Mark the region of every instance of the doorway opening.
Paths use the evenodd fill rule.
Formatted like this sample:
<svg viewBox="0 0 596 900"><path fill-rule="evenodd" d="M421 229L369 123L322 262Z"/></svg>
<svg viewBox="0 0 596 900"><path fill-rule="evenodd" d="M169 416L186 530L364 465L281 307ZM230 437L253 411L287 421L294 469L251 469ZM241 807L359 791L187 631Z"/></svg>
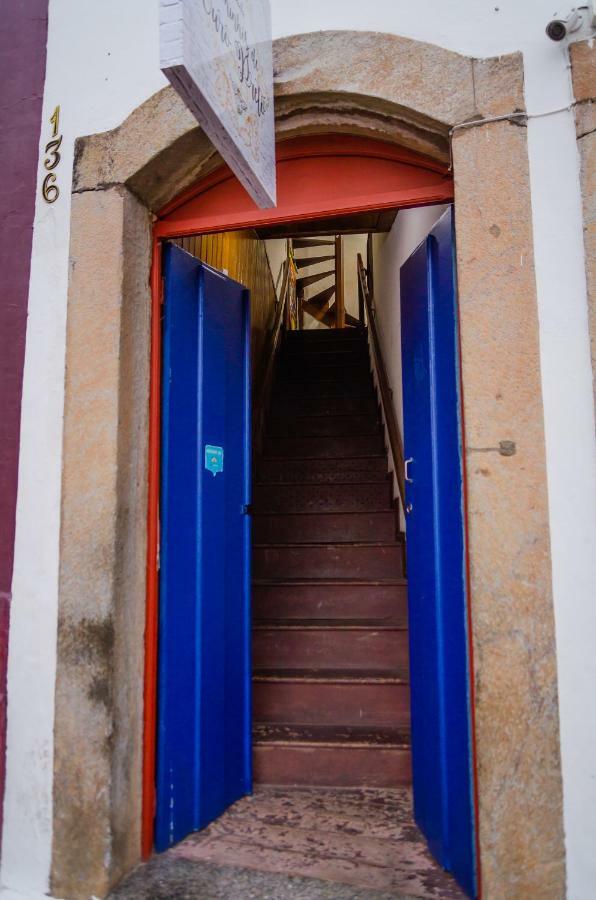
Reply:
<svg viewBox="0 0 596 900"><path fill-rule="evenodd" d="M251 504L247 493L237 504L253 522L253 678L254 742L252 746L255 780L266 784L356 788L393 788L410 783L408 656L420 666L419 685L431 684L422 719L432 718L435 733L419 737L417 751L420 786L431 773L438 778L434 804L420 787L417 816L435 855L464 882L469 894L475 891L470 728L468 720L468 667L465 637L465 595L460 598L459 703L447 710L437 679L442 670L440 623L426 620L426 636L436 649L423 659L420 637L408 654L405 545L409 501L404 482L414 483L400 443L404 410L390 395L400 392L401 379L386 364L401 367L401 351L391 344L399 333L395 302L395 247L384 245L406 241L396 209L420 211L420 190L437 192L437 187L403 187L403 169L416 169L411 158L403 167L392 149L391 170L399 182L400 204L373 207L376 195L358 195L358 212L345 213L353 198L353 172L340 172L333 184L349 192L332 207L324 192L326 165L337 168L337 143L326 156L318 138L318 156L306 157L304 148L285 148L295 187L306 159L314 160L322 198L315 218L312 200L299 195L296 208L289 201L269 217L241 209L230 215L229 184L216 174L204 189L165 213L156 228L156 238L171 238L178 247L165 252L191 254L202 289L201 328L208 327L209 280L212 272L253 292L252 344L254 465ZM446 797L459 783L449 771L454 750L444 738L445 721L456 713L468 782L459 784L461 795ZM208 763L200 758L217 718L216 709L208 723L192 720L194 757L181 765L198 767L200 784ZM153 281L166 313L180 286L165 265L165 293L161 296L161 248L156 244ZM420 237L426 248L422 268L429 297L438 284L429 227ZM458 428L456 325L443 352L451 359L454 387L453 420ZM205 432L195 450L216 485L218 474L207 466L207 447L227 460L227 448L207 441ZM236 789L217 811L250 789L250 767L244 758ZM226 215L244 228L199 232L207 208L219 228ZM153 383L154 424L164 449L164 425L158 414L168 367L159 390ZM148 715L145 790L152 793L151 719ZM378 143L365 141L342 158L362 175L363 146ZM459 834L448 852L444 836L467 818L469 833ZM155 354L166 339L154 321L154 374L159 377ZM175 721L160 718L159 727L176 745ZM432 597L441 596L441 560L426 559L440 581ZM160 666L160 687L183 699ZM161 602L164 572L163 486L162 482ZM156 628L158 583L154 580L150 595ZM458 823L448 821L454 805L465 811ZM451 199L442 173L441 199ZM197 344L196 359L205 358L205 346ZM167 798L158 794L158 818ZM160 637L160 665L167 638ZM380 297L389 288L390 298L384 307ZM462 532L460 583L464 576ZM199 368L206 386L211 372ZM156 515L158 485L152 482ZM165 834L174 819L167 813ZM387 168L379 175L387 186ZM199 815L195 827L207 824ZM428 603L428 585L421 590ZM415 352L409 363L416 370Z"/></svg>

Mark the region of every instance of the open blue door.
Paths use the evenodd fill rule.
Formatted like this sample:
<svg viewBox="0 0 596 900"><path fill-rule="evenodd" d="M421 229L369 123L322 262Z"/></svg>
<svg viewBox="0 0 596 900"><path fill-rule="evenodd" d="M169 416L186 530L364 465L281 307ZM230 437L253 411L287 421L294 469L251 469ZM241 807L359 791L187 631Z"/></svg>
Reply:
<svg viewBox="0 0 596 900"><path fill-rule="evenodd" d="M249 291L172 244L165 247L164 292L160 578L156 844L159 851L211 822L229 805L251 790L250 634L250 324Z"/></svg>
<svg viewBox="0 0 596 900"><path fill-rule="evenodd" d="M415 818L437 860L452 873L471 896L476 896L475 834L472 772L463 498L462 433L459 382L459 363L452 208L448 210L401 269L401 316L403 376L404 442L408 479L406 484L409 617L411 680L413 785Z"/></svg>

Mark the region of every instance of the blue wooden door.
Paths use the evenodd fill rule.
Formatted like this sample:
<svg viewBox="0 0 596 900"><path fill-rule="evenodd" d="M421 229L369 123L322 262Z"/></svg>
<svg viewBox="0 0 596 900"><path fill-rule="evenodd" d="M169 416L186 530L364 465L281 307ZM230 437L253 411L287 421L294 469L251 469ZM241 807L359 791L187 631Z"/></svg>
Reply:
<svg viewBox="0 0 596 900"><path fill-rule="evenodd" d="M450 870L470 895L476 895L476 877L467 626L463 502L462 430L459 385L459 364L452 209L448 210L402 268L400 277L403 378L404 450L407 462L406 506L411 686L414 814L433 854L446 869Z"/></svg>
<svg viewBox="0 0 596 900"><path fill-rule="evenodd" d="M156 849L162 850L216 818L227 806L251 790L250 637L250 381L249 291L173 245L167 245L164 256L164 291L162 433L162 476L160 522L160 589Z"/></svg>

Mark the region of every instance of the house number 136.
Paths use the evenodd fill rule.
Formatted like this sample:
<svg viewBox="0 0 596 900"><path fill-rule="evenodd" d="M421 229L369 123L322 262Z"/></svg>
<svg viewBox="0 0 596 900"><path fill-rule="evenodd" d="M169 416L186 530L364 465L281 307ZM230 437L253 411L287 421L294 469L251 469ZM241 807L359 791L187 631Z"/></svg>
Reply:
<svg viewBox="0 0 596 900"><path fill-rule="evenodd" d="M60 107L58 104L49 120L52 127L52 138L46 145L45 150L46 156L43 163L44 167L48 173L44 178L42 185L42 196L47 203L52 203L56 201L60 193L59 188L56 183L56 175L54 171L60 162L61 156L59 150L62 142L63 136L58 134L59 128Z"/></svg>

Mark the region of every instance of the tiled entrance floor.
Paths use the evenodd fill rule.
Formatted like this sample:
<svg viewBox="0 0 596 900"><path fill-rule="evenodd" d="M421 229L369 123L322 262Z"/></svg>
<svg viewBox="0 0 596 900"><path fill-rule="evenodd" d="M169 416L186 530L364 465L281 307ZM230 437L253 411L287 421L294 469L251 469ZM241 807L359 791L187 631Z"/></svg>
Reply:
<svg viewBox="0 0 596 900"><path fill-rule="evenodd" d="M412 822L410 790L260 788L253 795L236 803L217 821L136 870L112 895L120 900L157 900L203 898L298 900L382 900L386 898L464 898L460 888L430 857L421 834Z"/></svg>

